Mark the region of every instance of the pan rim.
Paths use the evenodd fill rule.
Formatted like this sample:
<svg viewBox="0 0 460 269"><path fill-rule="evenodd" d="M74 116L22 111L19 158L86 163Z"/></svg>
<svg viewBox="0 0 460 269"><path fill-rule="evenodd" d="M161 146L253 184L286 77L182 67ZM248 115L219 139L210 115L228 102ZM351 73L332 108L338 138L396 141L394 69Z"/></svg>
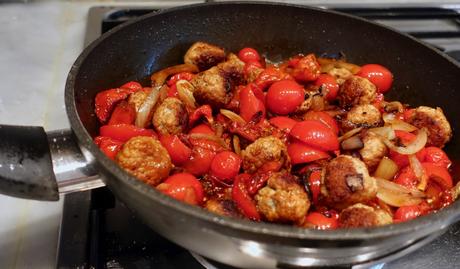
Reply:
<svg viewBox="0 0 460 269"><path fill-rule="evenodd" d="M306 229L293 226L269 223L261 223L216 215L200 207L187 205L157 191L145 184L126 172L101 152L95 144L78 116L74 88L75 80L81 65L87 57L98 44L121 30L141 21L154 17L160 16L178 11L195 8L215 6L258 5L277 7L281 6L343 16L389 30L433 51L460 69L460 65L449 57L435 50L431 47L406 34L401 33L383 25L354 16L335 11L312 7L284 3L240 1L236 2L222 2L204 3L175 7L144 15L114 28L102 35L83 50L70 69L65 88L65 102L67 114L73 131L76 135L80 146L86 148L96 158L98 163L113 175L126 182L138 191L147 195L154 201L177 211L187 217L191 217L220 226L240 231L286 238L301 239L328 240L368 240L375 239L413 232L415 230L437 230L446 227L456 220L460 214L460 202L456 201L451 205L437 212L402 223L370 228L340 229L329 231L324 231L312 229ZM110 187L110 178L107 185Z"/></svg>

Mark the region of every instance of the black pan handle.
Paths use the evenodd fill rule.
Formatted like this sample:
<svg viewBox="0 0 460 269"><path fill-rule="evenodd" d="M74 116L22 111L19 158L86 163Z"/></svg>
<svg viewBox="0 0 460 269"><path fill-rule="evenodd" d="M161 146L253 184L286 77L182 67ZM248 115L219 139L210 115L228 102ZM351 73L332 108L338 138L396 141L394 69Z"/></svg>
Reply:
<svg viewBox="0 0 460 269"><path fill-rule="evenodd" d="M105 185L99 178L92 162L88 162L78 146L72 132L68 130L57 131L46 133L43 127L0 125L0 193L17 197L38 200L55 201L59 200L59 194L99 187Z"/></svg>

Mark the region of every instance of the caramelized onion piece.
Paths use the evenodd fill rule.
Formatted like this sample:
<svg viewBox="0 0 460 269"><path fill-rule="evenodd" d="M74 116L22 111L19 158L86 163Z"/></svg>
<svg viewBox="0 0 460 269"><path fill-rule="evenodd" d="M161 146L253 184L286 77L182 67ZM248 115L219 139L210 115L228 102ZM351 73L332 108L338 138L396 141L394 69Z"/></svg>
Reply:
<svg viewBox="0 0 460 269"><path fill-rule="evenodd" d="M408 155L410 166L414 172L415 175L419 181L419 183L417 186L418 189L422 191L423 191L427 188L428 178L422 165L415 155L416 154Z"/></svg>
<svg viewBox="0 0 460 269"><path fill-rule="evenodd" d="M333 59L327 58L317 58L318 63L321 65L321 72L327 72L331 70L333 68L344 68L348 70L353 74L355 74L359 72L360 68L360 66L353 64L340 60Z"/></svg>
<svg viewBox="0 0 460 269"><path fill-rule="evenodd" d="M244 125L246 122L242 117L230 110L224 109L220 109L220 113L234 122L236 122Z"/></svg>
<svg viewBox="0 0 460 269"><path fill-rule="evenodd" d="M403 186L384 179L376 178L378 186L377 197L384 202L389 205L399 207L403 206L416 205L422 202L424 197L425 197L424 193L414 189L409 189Z"/></svg>
<svg viewBox="0 0 460 269"><path fill-rule="evenodd" d="M378 127L369 129L368 131L373 133L383 138L386 138L390 140L394 139L396 137L395 134L394 130L390 127L386 126L382 127Z"/></svg>
<svg viewBox="0 0 460 269"><path fill-rule="evenodd" d="M222 138L218 137L215 135L199 133L194 133L189 135L189 137L193 139L204 139L212 141L217 143L224 148L224 149L229 150L229 147Z"/></svg>
<svg viewBox="0 0 460 269"><path fill-rule="evenodd" d="M234 135L233 138L233 147L236 154L241 155L241 149L239 137L236 135Z"/></svg>
<svg viewBox="0 0 460 269"><path fill-rule="evenodd" d="M379 190L382 189L390 191L396 193L404 194L408 194L414 197L419 198L424 198L426 197L425 193L414 188L408 188L404 186L385 179L375 177Z"/></svg>
<svg viewBox="0 0 460 269"><path fill-rule="evenodd" d="M414 141L408 145L404 147L394 145L388 138L384 137L382 137L382 139L386 146L392 150L404 155L409 155L414 154L421 150L426 144L427 140L427 132L425 128L423 128L419 130L417 135Z"/></svg>
<svg viewBox="0 0 460 269"><path fill-rule="evenodd" d="M356 136L353 136L341 142L341 148L344 150L351 150L360 149L364 147L364 145L360 137Z"/></svg>
<svg viewBox="0 0 460 269"><path fill-rule="evenodd" d="M167 78L172 75L183 72L187 72L194 73L198 72L199 70L197 66L192 64L182 64L178 65L172 66L161 70L152 74L151 79L152 83L152 87L160 86L164 84Z"/></svg>
<svg viewBox="0 0 460 269"><path fill-rule="evenodd" d="M180 80L176 82L176 86L179 98L183 103L184 101L185 106L192 110L196 109L196 101L193 95L193 88L194 88L192 84L186 80Z"/></svg>
<svg viewBox="0 0 460 269"><path fill-rule="evenodd" d="M377 168L374 174L375 177L380 178L387 180L391 180L396 174L398 170L398 167L394 161L385 156L386 157L383 157L379 163Z"/></svg>
<svg viewBox="0 0 460 269"><path fill-rule="evenodd" d="M149 116L151 112L151 111L155 106L159 98L161 85L153 88L145 100L140 107L136 114L135 125L142 128L146 127L149 120Z"/></svg>
<svg viewBox="0 0 460 269"><path fill-rule="evenodd" d="M357 128L356 128L349 131L344 134L340 137L338 138L339 142L340 142L349 138L360 132L363 128L361 127Z"/></svg>

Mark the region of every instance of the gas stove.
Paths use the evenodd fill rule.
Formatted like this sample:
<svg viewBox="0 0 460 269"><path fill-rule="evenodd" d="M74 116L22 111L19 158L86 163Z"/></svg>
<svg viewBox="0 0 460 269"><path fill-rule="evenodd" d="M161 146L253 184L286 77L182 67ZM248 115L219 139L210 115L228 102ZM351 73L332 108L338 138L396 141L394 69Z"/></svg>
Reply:
<svg viewBox="0 0 460 269"><path fill-rule="evenodd" d="M70 194L65 197L63 217L61 227L57 264L57 268L148 268L169 269L184 268L197 269L232 268L206 259L170 242L154 232L134 216L121 202L117 201L107 188L100 188L90 191ZM448 9L436 7L368 8L331 7L327 8L363 17L394 28L420 39L439 50L460 61L460 10L453 7ZM434 240L435 236L429 237L403 251L380 260L358 265L350 265L350 268L397 269L414 268L453 268L460 264L460 223L453 226L444 234ZM106 7L94 7L89 10L85 46L103 33L120 24L136 17L159 10L154 8ZM426 245L422 246L426 241L433 241Z"/></svg>

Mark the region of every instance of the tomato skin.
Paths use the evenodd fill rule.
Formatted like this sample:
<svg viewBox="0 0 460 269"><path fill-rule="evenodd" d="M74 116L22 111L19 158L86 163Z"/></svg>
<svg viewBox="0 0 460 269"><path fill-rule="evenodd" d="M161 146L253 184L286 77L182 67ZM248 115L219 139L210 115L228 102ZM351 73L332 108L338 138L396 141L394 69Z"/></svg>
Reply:
<svg viewBox="0 0 460 269"><path fill-rule="evenodd" d="M309 110L304 116L304 120L316 120L324 124L331 129L334 133L338 134L339 132L339 128L336 120L331 116L327 113L323 111L317 111Z"/></svg>
<svg viewBox="0 0 460 269"><path fill-rule="evenodd" d="M419 205L413 205L411 206L403 206L398 208L394 214L393 218L395 222L402 222L410 220L422 215L422 210Z"/></svg>
<svg viewBox="0 0 460 269"><path fill-rule="evenodd" d="M292 73L293 77L297 80L301 82L305 82L317 80L320 74L320 66L316 59L315 55L313 54L309 54L305 56L299 59L299 60L294 66Z"/></svg>
<svg viewBox="0 0 460 269"><path fill-rule="evenodd" d="M240 59L241 60L246 63L251 62L259 62L261 58L260 57L259 53L254 49L249 47L247 47L242 49L238 52L238 56Z"/></svg>
<svg viewBox="0 0 460 269"><path fill-rule="evenodd" d="M105 123L109 118L116 104L121 101L127 98L129 94L135 91L130 89L124 88L117 88L115 89L111 89L100 92L96 95L95 100L95 112L100 122Z"/></svg>
<svg viewBox="0 0 460 269"><path fill-rule="evenodd" d="M292 79L292 77L288 74L284 72L279 69L273 67L269 67L267 68L261 72L254 82L255 85L262 90L266 89L268 87L275 82L278 81L286 79Z"/></svg>
<svg viewBox="0 0 460 269"><path fill-rule="evenodd" d="M114 160L117 154L121 149L123 142L113 139L109 137L101 136L99 136L94 139L95 144L110 158L110 159Z"/></svg>
<svg viewBox="0 0 460 269"><path fill-rule="evenodd" d="M214 135L215 133L208 125L204 124L201 124L196 126L188 132L190 133L188 134L193 134L197 133L206 134Z"/></svg>
<svg viewBox="0 0 460 269"><path fill-rule="evenodd" d="M248 84L248 86L241 89L240 92L239 96L240 100L240 114L243 119L247 122L251 121L253 117L257 113L262 113L262 117L265 117L265 107L262 101L257 98L254 93L250 86Z"/></svg>
<svg viewBox="0 0 460 269"><path fill-rule="evenodd" d="M327 94L325 97L327 101L332 101L336 99L339 90L339 86L336 80L332 75L326 74L320 74L316 80L315 79L314 85L323 87L327 90Z"/></svg>
<svg viewBox="0 0 460 269"><path fill-rule="evenodd" d="M322 123L318 121L310 120L304 120L304 121L296 123L292 129L290 135L309 146L325 151L334 151L339 149L339 144L338 137L332 130Z"/></svg>
<svg viewBox="0 0 460 269"><path fill-rule="evenodd" d="M292 164L306 163L314 161L321 159L325 159L330 157L329 154L323 151L309 146L301 142L293 142L288 145L287 150Z"/></svg>
<svg viewBox="0 0 460 269"><path fill-rule="evenodd" d="M295 111L300 104L304 101L304 90L302 86L292 80L282 80L272 84L269 89L266 96L266 104L268 109L272 112L281 115L286 115Z"/></svg>
<svg viewBox="0 0 460 269"><path fill-rule="evenodd" d="M243 215L252 220L256 221L260 221L261 219L260 215L257 210L255 203L248 193L247 186L247 182L251 181L251 176L248 174L241 174L235 177L234 182L232 189L232 199L243 214Z"/></svg>
<svg viewBox="0 0 460 269"><path fill-rule="evenodd" d="M117 104L111 115L108 125L127 124L134 124L134 123L136 116L136 111L134 106L125 101L121 101L121 102Z"/></svg>
<svg viewBox="0 0 460 269"><path fill-rule="evenodd" d="M423 162L422 165L427 175L430 180L435 182L441 187L444 189L451 189L453 186L453 181L451 176L447 168L431 163L427 162Z"/></svg>
<svg viewBox="0 0 460 269"><path fill-rule="evenodd" d="M389 150L389 155L390 159L394 161L400 169L405 167L409 165L409 159L407 155L401 154L392 150ZM418 152L416 153L416 157L419 161L424 162L426 153L425 148L423 148Z"/></svg>
<svg viewBox="0 0 460 269"><path fill-rule="evenodd" d="M211 164L210 174L221 180L228 182L234 181L232 180L239 172L242 160L237 154L230 151L224 151L217 154L214 158Z"/></svg>
<svg viewBox="0 0 460 269"><path fill-rule="evenodd" d="M207 119L208 122L213 122L212 111L212 110L211 106L206 104L199 107L192 112L189 118L189 126L191 126L203 116Z"/></svg>
<svg viewBox="0 0 460 269"><path fill-rule="evenodd" d="M336 218L332 217L327 217L324 215L318 212L311 212L306 216L305 221L314 225L316 229L322 230L326 230L335 229L338 227L338 221Z"/></svg>
<svg viewBox="0 0 460 269"><path fill-rule="evenodd" d="M106 136L122 142L126 142L133 137L140 136L147 136L157 138L156 133L150 129L146 129L127 124L120 124L116 125L105 125L100 128L99 134L102 136Z"/></svg>
<svg viewBox="0 0 460 269"><path fill-rule="evenodd" d="M179 166L189 160L192 154L192 150L188 147L181 141L177 135L161 135L159 141L160 139L161 144L165 147L169 154L174 165Z"/></svg>
<svg viewBox="0 0 460 269"><path fill-rule="evenodd" d="M312 196L312 200L313 204L317 204L318 202L318 198L320 193L321 177L322 171L320 170L316 170L311 172L309 177L308 180L309 188L311 192Z"/></svg>
<svg viewBox="0 0 460 269"><path fill-rule="evenodd" d="M438 165L442 167L449 168L452 163L445 152L441 149L437 147L429 147L425 148L425 156L424 161Z"/></svg>
<svg viewBox="0 0 460 269"><path fill-rule="evenodd" d="M162 183L157 186L157 189L166 194L178 200L194 205L198 205L202 203L204 196L204 191L202 186L200 182L192 175L188 173L179 173L173 175L169 177Z"/></svg>
<svg viewBox="0 0 460 269"><path fill-rule="evenodd" d="M212 161L214 158L216 154L214 151L201 147L194 147L192 150L192 154L189 160L182 165L183 168L190 173L196 176L201 176L205 174L209 171Z"/></svg>
<svg viewBox="0 0 460 269"><path fill-rule="evenodd" d="M362 66L360 70L356 75L361 77L366 78L370 81L376 86L379 93L386 93L391 88L393 81L393 74L385 67L381 65L377 64L367 64Z"/></svg>
<svg viewBox="0 0 460 269"><path fill-rule="evenodd" d="M297 121L288 117L282 116L276 116L278 117L274 117L269 120L270 124L274 125L276 127L281 130L285 130L288 134L290 132L292 128L297 122Z"/></svg>

